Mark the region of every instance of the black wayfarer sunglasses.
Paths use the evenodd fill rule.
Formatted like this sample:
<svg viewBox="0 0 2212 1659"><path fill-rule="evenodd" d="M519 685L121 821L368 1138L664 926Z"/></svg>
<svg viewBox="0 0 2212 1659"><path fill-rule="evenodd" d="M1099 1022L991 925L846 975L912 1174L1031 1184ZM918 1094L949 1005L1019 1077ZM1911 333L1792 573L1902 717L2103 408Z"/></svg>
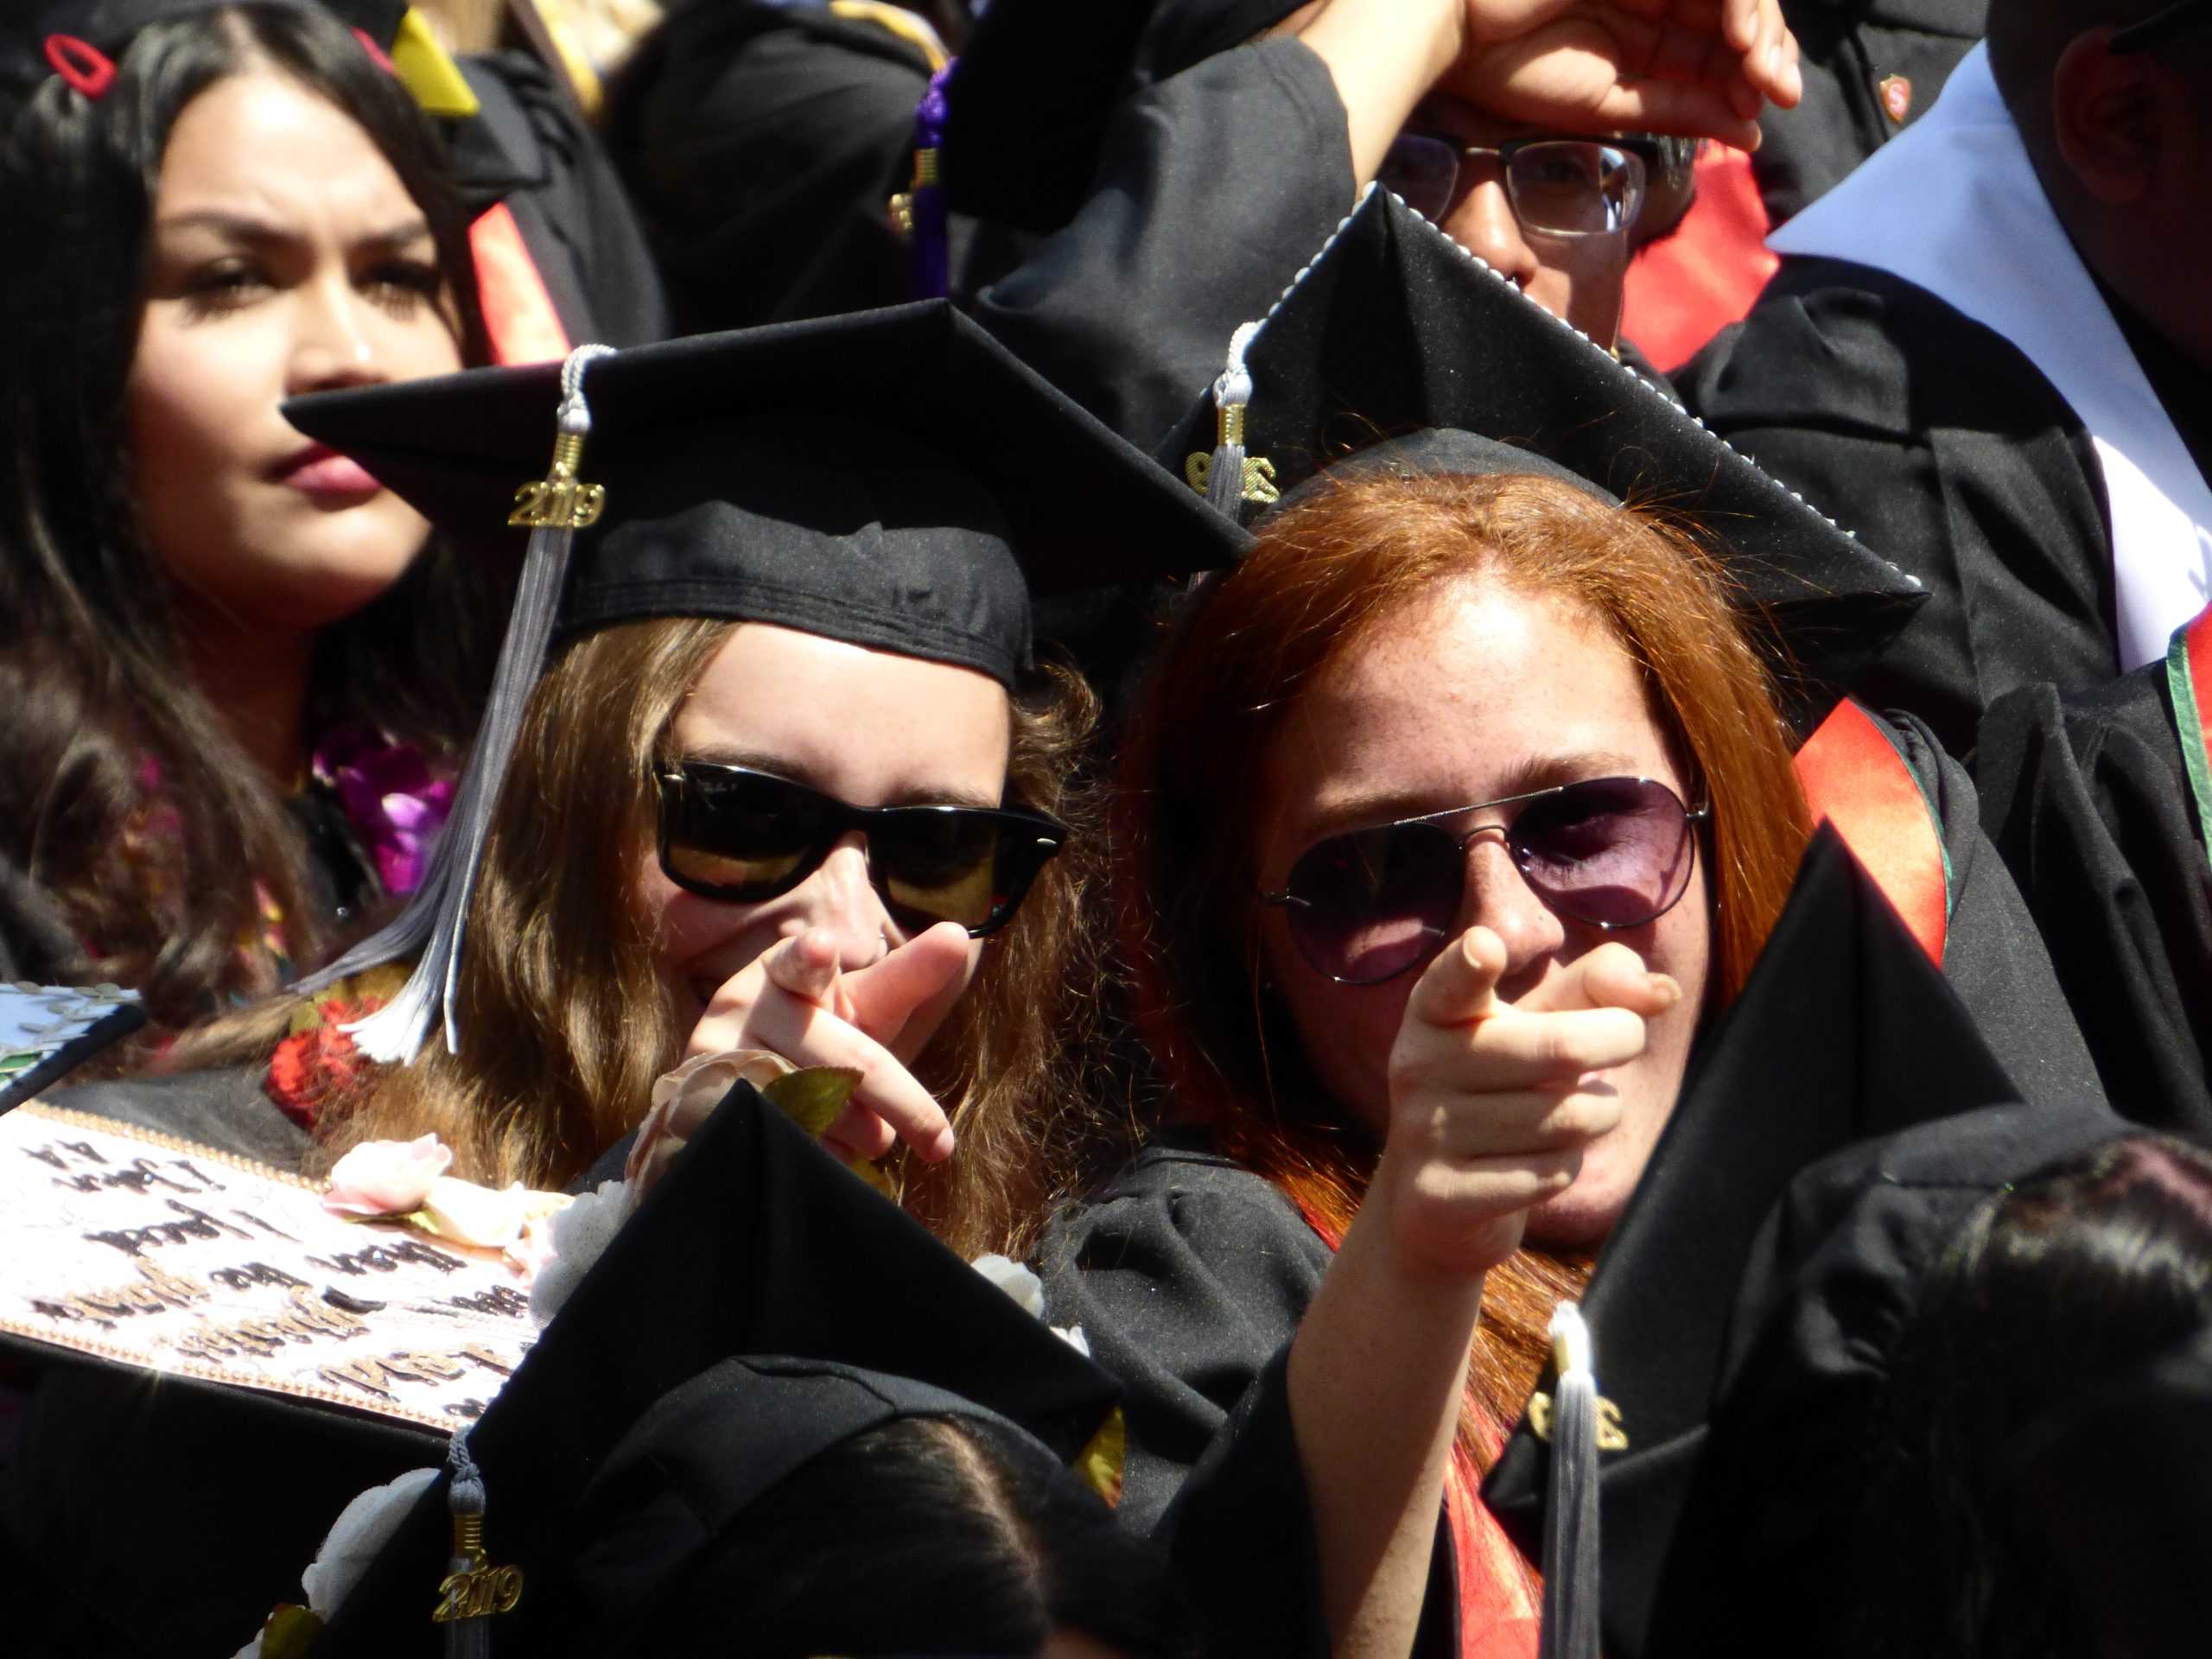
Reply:
<svg viewBox="0 0 2212 1659"><path fill-rule="evenodd" d="M1327 978L1352 985L1382 984L1429 958L1450 938L1464 899L1467 846L1482 833L1498 833L1531 893L1560 917L1608 931L1641 927L1668 912L1686 892L1695 858L1693 824L1709 817L1710 807L1688 808L1667 785L1650 779L1621 777L1589 779L1330 836L1304 852L1293 865L1282 891L1258 895L1262 904L1283 906L1293 939L1309 964ZM1518 807L1509 821L1456 835L1440 821L1495 807Z"/></svg>
<svg viewBox="0 0 2212 1659"><path fill-rule="evenodd" d="M956 921L975 938L991 933L1012 918L1036 876L1063 846L1069 831L1047 815L1024 810L947 805L854 806L789 779L737 766L688 760L659 775L658 856L663 872L678 887L711 899L760 903L790 891L818 869L842 837L856 831L865 838L870 879L895 918L915 930L941 921Z"/></svg>

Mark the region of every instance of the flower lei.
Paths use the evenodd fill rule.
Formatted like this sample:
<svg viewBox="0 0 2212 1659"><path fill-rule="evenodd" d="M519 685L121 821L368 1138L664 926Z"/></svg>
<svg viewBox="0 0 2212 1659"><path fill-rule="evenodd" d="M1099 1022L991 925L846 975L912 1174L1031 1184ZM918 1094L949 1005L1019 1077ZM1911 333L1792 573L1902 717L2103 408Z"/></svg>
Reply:
<svg viewBox="0 0 2212 1659"><path fill-rule="evenodd" d="M365 1066L344 1027L381 1008L404 982L410 968L397 962L363 970L305 998L292 1016L287 1033L272 1053L263 1091L291 1121L312 1133L324 1108L352 1090Z"/></svg>
<svg viewBox="0 0 2212 1659"><path fill-rule="evenodd" d="M427 871L431 845L450 812L455 791L452 778L435 775L422 752L364 725L334 728L316 745L312 759L314 776L335 793L388 895L404 895L419 887Z"/></svg>

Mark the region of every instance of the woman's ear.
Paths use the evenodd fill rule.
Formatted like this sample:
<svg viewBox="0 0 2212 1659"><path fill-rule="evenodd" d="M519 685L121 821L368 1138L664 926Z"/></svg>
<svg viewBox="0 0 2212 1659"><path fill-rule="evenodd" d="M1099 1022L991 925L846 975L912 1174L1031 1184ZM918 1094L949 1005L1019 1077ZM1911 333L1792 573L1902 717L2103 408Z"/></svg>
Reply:
<svg viewBox="0 0 2212 1659"><path fill-rule="evenodd" d="M2075 37L2063 51L2053 72L2051 110L2055 139L2066 166L2093 199L2107 207L2128 207L2149 194L2158 170L2164 105L2175 87L2150 54L2114 54L2107 49L2110 30L2094 30Z"/></svg>

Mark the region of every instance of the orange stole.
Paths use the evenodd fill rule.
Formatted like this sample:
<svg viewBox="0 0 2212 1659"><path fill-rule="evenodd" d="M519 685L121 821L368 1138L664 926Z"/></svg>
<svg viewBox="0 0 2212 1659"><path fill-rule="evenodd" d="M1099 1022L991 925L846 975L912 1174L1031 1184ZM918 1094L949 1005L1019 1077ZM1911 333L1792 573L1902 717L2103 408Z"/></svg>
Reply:
<svg viewBox="0 0 2212 1659"><path fill-rule="evenodd" d="M510 211L502 202L487 209L472 224L469 238L476 270L480 303L495 362L502 365L563 360L571 346L543 282Z"/></svg>
<svg viewBox="0 0 2212 1659"><path fill-rule="evenodd" d="M1933 963L1942 963L1948 923L1949 871L1934 812L1910 766L1887 733L1854 701L1841 702L1796 753L1795 769L1815 820L1831 822Z"/></svg>

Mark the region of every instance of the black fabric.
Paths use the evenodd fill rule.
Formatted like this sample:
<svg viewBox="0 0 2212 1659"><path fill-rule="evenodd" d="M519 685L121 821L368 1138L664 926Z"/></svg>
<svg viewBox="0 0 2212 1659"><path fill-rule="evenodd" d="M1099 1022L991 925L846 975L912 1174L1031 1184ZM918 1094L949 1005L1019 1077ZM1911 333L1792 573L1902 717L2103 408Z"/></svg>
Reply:
<svg viewBox="0 0 2212 1659"><path fill-rule="evenodd" d="M35 60L41 73L50 73L43 55L43 40L51 33L71 35L104 50L117 52L140 29L151 23L211 10L228 0L35 0L29 13L31 29L10 42L12 55L21 54ZM262 0L264 3L286 4L333 14L346 25L368 34L382 49L394 43L410 0Z"/></svg>
<svg viewBox="0 0 2212 1659"><path fill-rule="evenodd" d="M1880 658L1849 682L1863 702L1916 713L1955 753L1971 750L1983 707L2009 690L2047 680L2065 692L2100 684L2117 673L2110 531L2101 469L2083 425L2050 384L2011 344L1916 286L1885 273L1840 261L1789 257L1744 321L1722 333L1678 378L1684 400L1719 435L1804 492L1808 499L1922 580L1930 597Z"/></svg>
<svg viewBox="0 0 2212 1659"><path fill-rule="evenodd" d="M1387 193L1376 190L1310 263L1250 342L1246 359L1254 388L1244 426L1247 454L1267 458L1285 490L1360 444L1427 428L1452 428L1513 443L1625 499L1693 513L1713 536L1746 603L1762 608L1807 671L1829 680L1848 672L1904 620L1916 597L1911 581L1694 423L1670 399L1543 310ZM1213 449L1217 419L1208 395L1157 452L1165 462Z"/></svg>
<svg viewBox="0 0 2212 1659"><path fill-rule="evenodd" d="M1770 226L1778 226L1842 180L1871 154L1931 107L1952 70L1984 34L1987 0L1787 0L1782 12L1799 42L1802 97L1792 109L1767 106L1759 116L1762 141L1750 163ZM1892 118L1884 103L1883 83L1898 76L1910 84L1909 104L1902 124Z"/></svg>
<svg viewBox="0 0 2212 1659"><path fill-rule="evenodd" d="M593 363L583 377L593 425L582 475L607 489L606 515L579 538L564 614L572 628L651 614L711 615L756 620L973 668L1012 684L1029 658L1032 589L1041 598L1230 563L1247 539L942 301L642 347ZM561 367L550 365L472 373L292 400L284 410L300 429L355 456L388 485L458 537L499 535L518 484L543 475L552 448Z"/></svg>
<svg viewBox="0 0 2212 1659"><path fill-rule="evenodd" d="M1844 1147L1879 1169L1885 1141L1932 1119L1955 1120L1958 1143L2086 1144L2117 1124L2094 1092L2019 1109L2020 1088L1957 995L1921 951L1831 829L1822 828L1809 849L1791 899L1742 994L1701 1044L1678 1105L1620 1222L1603 1249L1581 1306L1593 1335L1600 1391L1620 1407L1630 1446L1603 1463L1605 1649L1624 1656L1683 1650L1669 1623L1686 1606L1717 1622L1767 1587L1744 1557L1781 1533L1792 1505L1829 1506L1834 1479L1850 1479L1848 1463L1821 1466L1820 1480L1776 1475L1790 1436L1816 1436L1822 1412L1814 1391L1833 1351L1796 1331L1755 1249L1774 1245L1770 1212L1807 1166ZM1491 1506L1529 1550L1539 1539L1548 1459L1524 1422L1510 1439L1484 1490ZM1764 1483L1739 1515L1715 1515L1703 1497L1718 1479L1709 1444L1739 1401L1765 1414L1766 1438L1745 1441L1745 1477ZM1907 1301L1912 1276L1878 1228L1864 1250L1845 1249L1835 1275ZM1768 1359L1755 1384L1734 1380L1754 1339ZM1701 1626L1708 1653L1733 1647L1711 1627ZM1994 1132L1974 1127L1984 1108L1998 1112Z"/></svg>
<svg viewBox="0 0 2212 1659"><path fill-rule="evenodd" d="M867 19L838 17L823 6L699 3L674 12L645 40L609 89L606 138L645 220L683 333L726 328L866 308L907 300L905 245L890 223L887 202L911 175L915 110L931 73L921 49Z"/></svg>
<svg viewBox="0 0 2212 1659"><path fill-rule="evenodd" d="M526 53L509 51L457 58L456 64L480 104L476 116L442 122L457 185L475 212L500 201L510 210L569 340L626 346L667 339L677 332L659 272L652 261L639 218L595 133L585 124L572 99L540 61Z"/></svg>
<svg viewBox="0 0 2212 1659"><path fill-rule="evenodd" d="M1287 1198L1262 1178L1211 1150L1198 1131L1166 1130L1089 1198L1055 1217L1040 1261L1049 1319L1081 1325L1094 1357L1123 1385L1128 1445L1119 1522L1167 1542L1179 1580L1217 1651L1325 1656L1329 1650L1310 1509L1289 1416L1285 1366L1290 1342L1332 1255ZM1451 1549L1440 1526L1417 1654L1457 1654Z"/></svg>
<svg viewBox="0 0 2212 1659"><path fill-rule="evenodd" d="M2177 734L2164 664L2154 664L2097 690L2063 696L2049 684L2022 688L1995 701L1981 724L1976 765L1984 823L2050 947L2052 960L2113 1105L2124 1116L2152 1127L2212 1134L2212 873Z"/></svg>
<svg viewBox="0 0 2212 1659"><path fill-rule="evenodd" d="M313 1141L308 1132L287 1116L266 1096L266 1065L249 1065L181 1074L97 1081L47 1093L45 1103L156 1132L291 1173L303 1172Z"/></svg>
<svg viewBox="0 0 2212 1659"><path fill-rule="evenodd" d="M664 1396L728 1357L787 1354L906 1376L962 1396L1014 1421L1068 1462L1085 1446L1116 1400L1110 1379L741 1084L733 1090L639 1211L622 1228L468 1436L486 1485L487 1552L495 1563L521 1567L527 1583L557 1584L598 1532L600 1518L581 1496L630 1428ZM342 1607L316 1649L318 1655L435 1653L442 1639L423 1610L445 1571L451 1533L442 1484L426 1495ZM516 1653L541 1651L562 1615L559 1596L525 1597L499 1619L496 1640Z"/></svg>
<svg viewBox="0 0 2212 1659"><path fill-rule="evenodd" d="M553 1638L541 1653L583 1656L624 1650L642 1627L675 1625L709 1642L744 1629L746 1609L698 1582L702 1568L712 1569L719 1540L758 1500L833 1445L905 1417L963 1418L1029 1439L1020 1427L955 1394L903 1377L814 1360L751 1357L723 1360L666 1395L639 1419L582 1494L578 1505L593 1517L593 1535L550 1591L562 1611L539 1622ZM673 1591L684 1607L671 1622L663 1605ZM1027 1317L1009 1306L1004 1317ZM1039 1459L1053 1456L1039 1444Z"/></svg>
<svg viewBox="0 0 2212 1659"><path fill-rule="evenodd" d="M1114 111L1094 175L1086 178L1081 202L1008 273L955 294L989 331L1118 433L1149 448L1174 425L1217 372L1236 325L1263 315L1289 278L1340 223L1354 188L1345 114L1325 64L1301 43L1286 39L1220 54L1131 98ZM1061 60L1055 53L1046 65L1007 63L1005 73L1056 79Z"/></svg>

